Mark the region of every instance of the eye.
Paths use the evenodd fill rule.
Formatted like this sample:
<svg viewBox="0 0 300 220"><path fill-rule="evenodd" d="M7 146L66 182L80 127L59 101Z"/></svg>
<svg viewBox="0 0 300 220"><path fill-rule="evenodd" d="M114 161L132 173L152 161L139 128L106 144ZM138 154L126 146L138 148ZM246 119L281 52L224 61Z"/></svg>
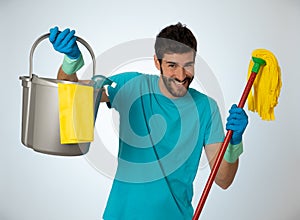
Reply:
<svg viewBox="0 0 300 220"><path fill-rule="evenodd" d="M189 63L184 66L186 67L193 67L194 65L194 63Z"/></svg>
<svg viewBox="0 0 300 220"><path fill-rule="evenodd" d="M187 64L183 67L187 70L192 70L194 68L194 64L193 63L189 63Z"/></svg>
<svg viewBox="0 0 300 220"><path fill-rule="evenodd" d="M169 63L168 66L170 68L175 68L176 66L176 64L174 63Z"/></svg>

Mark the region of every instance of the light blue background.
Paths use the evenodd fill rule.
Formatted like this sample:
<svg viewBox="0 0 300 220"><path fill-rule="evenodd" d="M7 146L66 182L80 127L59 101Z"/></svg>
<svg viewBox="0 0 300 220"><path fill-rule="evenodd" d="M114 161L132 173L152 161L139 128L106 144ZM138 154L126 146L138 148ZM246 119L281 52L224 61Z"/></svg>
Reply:
<svg viewBox="0 0 300 220"><path fill-rule="evenodd" d="M0 5L1 51L0 55L1 69L0 148L0 220L60 220L65 219L80 220L84 219L95 220L101 218L112 180L99 173L82 157L70 158L50 156L37 153L23 146L20 141L21 121L21 83L17 77L29 74L29 51L34 40L48 31L50 27L57 25L62 28L70 27L77 30L77 34L89 42L97 55L120 43L141 38L154 37L161 28L180 21L190 27L197 37L199 45L198 52L212 69L222 88L226 109L239 100L244 84L251 52L257 48L265 48L274 52L278 59L282 70L283 87L276 112L276 120L272 122L262 121L257 114L248 112L250 120L244 139L245 149L240 161L240 168L233 184L226 192L214 186L205 205L201 218L203 220L219 219L230 220L300 220L300 186L299 167L300 151L298 137L300 129L299 97L300 25L300 2L296 0L254 0L250 1L240 0L206 0L139 1L135 0L119 1L88 0L84 1L57 0L47 1L29 0L25 1L1 0ZM34 64L35 73L41 76L55 76L62 57L49 48L49 44L45 43L40 46L35 55ZM208 169L204 169L197 182L202 186L208 173ZM197 186L194 204L199 200L201 186Z"/></svg>

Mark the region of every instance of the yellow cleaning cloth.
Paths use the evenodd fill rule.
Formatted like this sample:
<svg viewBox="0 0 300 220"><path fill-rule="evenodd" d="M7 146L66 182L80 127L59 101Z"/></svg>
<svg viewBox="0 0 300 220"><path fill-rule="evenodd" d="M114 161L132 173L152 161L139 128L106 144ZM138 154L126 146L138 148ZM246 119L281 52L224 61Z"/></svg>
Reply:
<svg viewBox="0 0 300 220"><path fill-rule="evenodd" d="M93 141L94 135L94 118L93 95L93 87L75 84L68 84L58 83L59 108L60 130L60 134L61 144L84 143Z"/></svg>
<svg viewBox="0 0 300 220"><path fill-rule="evenodd" d="M263 120L274 120L275 118L274 113L274 109L278 102L278 98L280 94L280 90L282 85L281 78L281 71L276 58L271 52L265 49L258 49L253 51L252 57L260 58L266 61L266 65L261 67L259 72L257 75L255 80L253 84L253 88L250 92L248 96L248 109L254 112L258 112L258 113ZM248 75L248 79L251 74L251 71L254 63L251 59L249 66Z"/></svg>

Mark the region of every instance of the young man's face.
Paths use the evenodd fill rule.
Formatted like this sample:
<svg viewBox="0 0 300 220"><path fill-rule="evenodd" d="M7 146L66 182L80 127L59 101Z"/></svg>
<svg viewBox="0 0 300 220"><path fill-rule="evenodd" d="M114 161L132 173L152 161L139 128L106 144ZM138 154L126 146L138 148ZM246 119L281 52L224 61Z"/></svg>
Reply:
<svg viewBox="0 0 300 220"><path fill-rule="evenodd" d="M193 51L185 53L180 53L164 54L162 59L161 66L156 56L155 57L155 64L157 68L161 71L161 75L159 85L162 93L166 96L170 98L174 98L181 97L185 95L189 86L193 79L194 75L194 63L195 65L194 53Z"/></svg>

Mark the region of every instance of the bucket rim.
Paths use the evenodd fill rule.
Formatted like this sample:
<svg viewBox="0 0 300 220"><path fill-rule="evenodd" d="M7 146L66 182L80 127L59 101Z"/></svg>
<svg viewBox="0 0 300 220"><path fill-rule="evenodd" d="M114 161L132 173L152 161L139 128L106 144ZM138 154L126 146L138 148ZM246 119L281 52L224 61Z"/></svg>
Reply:
<svg viewBox="0 0 300 220"><path fill-rule="evenodd" d="M30 76L22 76L21 75L20 80L28 82L29 81L30 81L34 84L45 85L45 86L58 87L58 85L59 83L64 84L73 84L77 85L93 87L94 83L92 80L81 80L78 82L69 81L65 80L61 80L53 78L44 77L40 77L34 74L33 74L31 79Z"/></svg>

